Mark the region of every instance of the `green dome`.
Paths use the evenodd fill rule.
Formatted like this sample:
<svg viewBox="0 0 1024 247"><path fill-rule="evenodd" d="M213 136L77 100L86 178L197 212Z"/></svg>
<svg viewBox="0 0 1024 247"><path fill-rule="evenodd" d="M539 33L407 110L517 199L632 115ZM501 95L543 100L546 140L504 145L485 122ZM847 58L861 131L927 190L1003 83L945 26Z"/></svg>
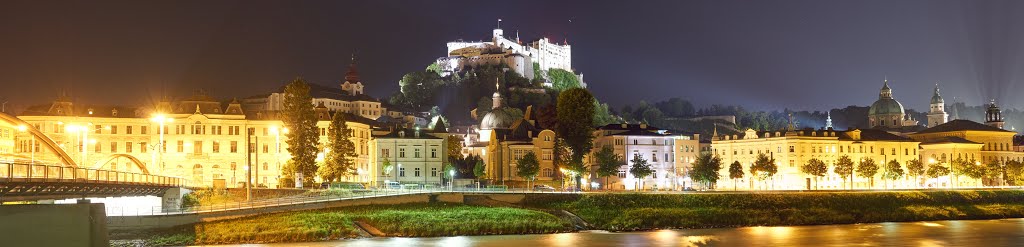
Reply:
<svg viewBox="0 0 1024 247"><path fill-rule="evenodd" d="M502 108L493 109L485 115L481 122L480 127L481 130L498 129L509 129L516 119L516 117L505 107L500 107Z"/></svg>
<svg viewBox="0 0 1024 247"><path fill-rule="evenodd" d="M872 104L869 110L869 115L897 114L904 115L904 108L899 102L894 99L890 98L880 98Z"/></svg>

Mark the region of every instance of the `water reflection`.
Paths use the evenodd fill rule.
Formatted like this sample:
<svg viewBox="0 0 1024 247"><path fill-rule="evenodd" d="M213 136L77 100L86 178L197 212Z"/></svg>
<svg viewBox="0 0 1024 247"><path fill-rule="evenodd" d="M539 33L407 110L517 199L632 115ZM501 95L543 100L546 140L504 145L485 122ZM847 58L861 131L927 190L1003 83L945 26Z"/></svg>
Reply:
<svg viewBox="0 0 1024 247"><path fill-rule="evenodd" d="M305 243L254 245L245 246L272 246L276 247L305 246L325 247L330 246L424 246L457 247L469 246L500 247L581 246L786 246L919 246L923 247L938 246L1014 246L1024 243L1024 219L1004 219L997 220L917 222L811 226L759 227L708 229L663 230L647 232L616 233L600 231L555 234L445 237L435 238L377 238Z"/></svg>

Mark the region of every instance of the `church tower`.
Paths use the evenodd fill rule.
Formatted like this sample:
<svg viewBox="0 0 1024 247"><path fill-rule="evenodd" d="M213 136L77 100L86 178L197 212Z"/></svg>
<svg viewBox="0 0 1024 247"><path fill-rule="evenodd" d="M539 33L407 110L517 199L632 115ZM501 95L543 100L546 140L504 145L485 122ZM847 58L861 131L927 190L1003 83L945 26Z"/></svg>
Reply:
<svg viewBox="0 0 1024 247"><path fill-rule="evenodd" d="M985 124L997 128L1002 129L1005 123L1001 115L1001 111L995 103L994 98L987 107L986 114L986 120Z"/></svg>
<svg viewBox="0 0 1024 247"><path fill-rule="evenodd" d="M343 91L348 95L353 96L363 94L363 85L360 80L358 73L356 69L356 59L354 53L352 56L351 62L349 66L348 71L345 76L345 81L341 85Z"/></svg>
<svg viewBox="0 0 1024 247"><path fill-rule="evenodd" d="M933 95L930 102L930 110L927 116L928 120L927 127L933 127L942 124L946 123L948 120L948 114L944 110L944 101L941 96L937 84L936 84Z"/></svg>
<svg viewBox="0 0 1024 247"><path fill-rule="evenodd" d="M827 113L827 117L826 122L825 129L833 129L832 120L830 115L830 111L828 112Z"/></svg>

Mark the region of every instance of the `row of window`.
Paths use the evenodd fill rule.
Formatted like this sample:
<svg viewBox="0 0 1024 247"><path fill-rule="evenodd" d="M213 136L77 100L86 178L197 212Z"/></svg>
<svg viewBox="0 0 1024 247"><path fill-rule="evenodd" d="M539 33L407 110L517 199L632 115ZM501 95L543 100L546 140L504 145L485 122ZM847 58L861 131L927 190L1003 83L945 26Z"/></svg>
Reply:
<svg viewBox="0 0 1024 247"><path fill-rule="evenodd" d="M380 153L381 157L387 158L391 158L391 149L387 148L382 148ZM406 158L406 148L398 148L398 158ZM414 148L414 154L413 158L422 158L421 155L420 148ZM430 153L430 158L437 158L438 153L436 148L431 148Z"/></svg>
<svg viewBox="0 0 1024 247"><path fill-rule="evenodd" d="M810 153L836 153L836 146L814 146L810 148ZM850 146L838 146L838 153L844 153L848 151L851 153L865 153L864 146L858 146L856 150L855 148ZM754 154L755 150L753 149L738 149L733 151L733 155L746 154ZM904 148L904 155L917 155L917 149ZM875 146L869 146L867 152L868 153L875 153ZM890 155L897 155L897 148L891 148L889 154ZM886 155L886 148L879 148L879 155ZM790 145L788 149L789 152L795 152L795 146ZM777 150L778 153L782 153L782 147L778 145ZM808 147L801 147L801 152L806 152ZM721 155L726 155L725 150L722 150ZM761 154L762 150L756 150L757 154ZM762 151L768 152L766 149Z"/></svg>

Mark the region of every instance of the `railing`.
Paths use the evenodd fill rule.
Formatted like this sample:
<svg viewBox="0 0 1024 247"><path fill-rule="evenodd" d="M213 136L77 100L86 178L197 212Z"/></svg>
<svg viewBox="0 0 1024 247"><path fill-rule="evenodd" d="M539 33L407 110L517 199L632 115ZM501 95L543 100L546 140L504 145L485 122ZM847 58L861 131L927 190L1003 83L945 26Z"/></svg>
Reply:
<svg viewBox="0 0 1024 247"><path fill-rule="evenodd" d="M421 194L439 192L458 192L505 193L513 194L518 193L580 193L578 192L562 192L550 190L544 191L537 191L525 189L471 188L438 188L434 189L380 189L358 190L341 190L337 189L325 190L312 190L304 194L270 199L255 200L251 201L178 208L163 208L159 206L147 207L129 207L107 206L107 216L140 216L206 213L270 207L345 200L371 198L401 195Z"/></svg>
<svg viewBox="0 0 1024 247"><path fill-rule="evenodd" d="M127 172L85 168L76 168L58 165L36 164L0 163L0 183L9 182L58 182L81 183L124 184L178 187L187 186L189 181L182 178Z"/></svg>

